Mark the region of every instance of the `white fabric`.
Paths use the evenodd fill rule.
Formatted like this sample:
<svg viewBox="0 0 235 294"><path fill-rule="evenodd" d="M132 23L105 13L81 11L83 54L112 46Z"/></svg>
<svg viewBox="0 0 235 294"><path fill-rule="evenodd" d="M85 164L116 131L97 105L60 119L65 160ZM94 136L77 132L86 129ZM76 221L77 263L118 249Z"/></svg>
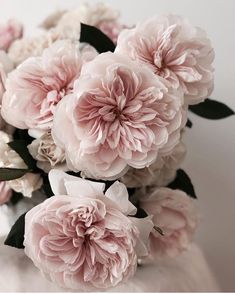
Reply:
<svg viewBox="0 0 235 294"><path fill-rule="evenodd" d="M216 282L213 277L201 251L195 243L188 252L186 252L174 260L170 259L154 265L141 266L137 271L135 277L125 283L107 291L116 292L218 292L219 290ZM31 261L24 255L24 251L3 245L3 237L0 241L0 292L62 292L66 290L60 288L45 279Z"/></svg>

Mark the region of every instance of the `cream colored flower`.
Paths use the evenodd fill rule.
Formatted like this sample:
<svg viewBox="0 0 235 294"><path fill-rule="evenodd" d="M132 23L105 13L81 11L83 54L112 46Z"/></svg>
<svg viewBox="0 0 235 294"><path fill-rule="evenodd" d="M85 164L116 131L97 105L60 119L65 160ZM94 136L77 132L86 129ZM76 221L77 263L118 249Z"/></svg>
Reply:
<svg viewBox="0 0 235 294"><path fill-rule="evenodd" d="M54 12L53 13L46 17L40 25L41 28L48 30L56 26L61 18L64 14L64 13L68 12L65 10L58 10Z"/></svg>
<svg viewBox="0 0 235 294"><path fill-rule="evenodd" d="M0 131L0 168L15 168L22 169L27 168L27 167L23 160L18 154L17 152L10 148L10 146L6 143L8 143L12 140L11 136L6 133L2 131Z"/></svg>
<svg viewBox="0 0 235 294"><path fill-rule="evenodd" d="M65 157L65 155L64 150L57 146L55 144L50 131L49 131L47 132L46 132L41 136L34 140L28 147L29 151L33 157L33 158L37 160L37 166L46 172L48 172L53 168L61 169L66 170Z"/></svg>
<svg viewBox="0 0 235 294"><path fill-rule="evenodd" d="M14 180L8 181L8 184L10 188L19 193L21 193L26 197L32 197L32 193L37 190L41 187L43 182L41 177L40 174L28 173L22 177Z"/></svg>

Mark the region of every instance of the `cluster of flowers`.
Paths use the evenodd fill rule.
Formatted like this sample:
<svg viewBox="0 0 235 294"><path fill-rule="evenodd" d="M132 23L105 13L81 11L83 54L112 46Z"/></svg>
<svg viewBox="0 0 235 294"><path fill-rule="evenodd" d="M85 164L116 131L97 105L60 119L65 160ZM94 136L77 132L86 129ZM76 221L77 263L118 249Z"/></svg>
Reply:
<svg viewBox="0 0 235 294"><path fill-rule="evenodd" d="M43 183L42 173L49 174L49 180L54 195L32 209L25 215L25 231L24 244L26 253L46 276L63 287L74 289L93 287L103 288L114 286L133 275L139 262L144 262L152 257L161 258L166 255L173 256L187 248L190 243L198 221L198 215L194 200L180 190L173 190L165 187L175 179L176 172L185 156L185 148L182 138L186 124L189 105L200 103L209 96L213 88L213 64L214 52L204 31L192 25L182 17L174 15L155 16L131 28L120 23L118 13L103 3L94 6L84 5L76 10L56 12L44 21L42 35L35 37L22 38L22 25L12 21L6 26L0 26L0 98L1 104L0 127L0 168L20 170L28 169L26 163L8 143L14 140L15 130L26 129L31 139L27 149L36 162L37 168L17 178L0 182L0 205L9 201L13 190L30 198L33 191L40 189ZM78 41L81 31L80 22L97 27L107 35L116 45L115 51L99 54L93 46ZM149 216L139 218L137 208L145 211ZM129 199L128 188L135 188L134 194ZM107 188L105 181L111 183ZM66 173L72 171L74 175Z"/></svg>

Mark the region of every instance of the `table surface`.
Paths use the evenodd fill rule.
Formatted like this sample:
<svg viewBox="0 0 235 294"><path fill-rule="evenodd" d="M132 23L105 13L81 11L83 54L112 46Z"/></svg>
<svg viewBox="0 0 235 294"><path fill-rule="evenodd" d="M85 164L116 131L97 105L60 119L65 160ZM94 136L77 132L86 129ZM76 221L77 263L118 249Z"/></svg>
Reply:
<svg viewBox="0 0 235 294"><path fill-rule="evenodd" d="M200 249L193 243L191 248L186 252L174 259L170 258L163 261L155 261L155 264L142 266L138 268L135 276L126 282L120 284L113 288L104 290L108 292L194 292L218 292L219 288ZM33 265L32 261L25 256L23 250L20 250L6 246L1 245L2 240L0 237L0 292L64 292L65 290L47 280L40 274L38 269Z"/></svg>
<svg viewBox="0 0 235 294"><path fill-rule="evenodd" d="M234 130L235 122L235 116L219 121L209 121L190 114L190 118L194 124L193 128L187 131L185 140L187 145L188 151L187 157L184 163L184 168L190 176L195 186L199 204L203 218L196 237L224 292L225 291L235 291L234 273L235 269L235 214L234 210L235 202L235 187L234 183L235 177L235 134ZM212 41L216 52L215 67L215 88L211 98L224 102L235 110L235 99L234 94L235 76L234 72L235 64L235 40L234 36L235 22L234 12L235 8L235 0L179 0L175 1L167 0L137 0L133 8L133 0L104 0L121 11L123 20L128 24L132 24L144 19L156 13L176 13L188 17L192 23L205 29ZM16 17L26 25L26 34L32 34L37 26L46 15L58 8L74 8L82 1L74 0L42 0L38 1L22 0L1 0L0 20L3 21L11 17ZM93 0L88 2L101 2Z"/></svg>

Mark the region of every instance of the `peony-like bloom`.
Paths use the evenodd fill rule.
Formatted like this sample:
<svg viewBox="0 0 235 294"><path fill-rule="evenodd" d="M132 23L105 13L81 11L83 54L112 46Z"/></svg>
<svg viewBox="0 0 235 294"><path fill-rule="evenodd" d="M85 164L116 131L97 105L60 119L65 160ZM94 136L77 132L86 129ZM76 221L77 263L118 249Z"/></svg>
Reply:
<svg viewBox="0 0 235 294"><path fill-rule="evenodd" d="M27 173L25 175L19 178L9 181L8 182L9 187L13 190L21 194L26 197L32 197L32 193L37 190L40 189L43 183L42 179L40 175L41 174Z"/></svg>
<svg viewBox="0 0 235 294"><path fill-rule="evenodd" d="M186 104L195 104L201 102L210 95L213 89L213 71L212 64L214 57L214 51L208 38L203 30L197 27L192 26L186 19L176 15L165 15L158 17L156 16L144 22L137 25L135 29L125 30L119 36L117 44L116 52L124 54L147 65L154 73L163 77L169 81L174 88L180 87L184 90Z"/></svg>
<svg viewBox="0 0 235 294"><path fill-rule="evenodd" d="M84 60L79 52L78 45L68 40L64 41L57 41L49 48L44 50L42 57L29 58L10 74L6 84L6 91L3 98L2 105L2 115L6 121L12 125L22 129L29 128L33 128L50 129L52 124L53 116L57 103L67 94L71 92L74 80L78 77Z"/></svg>
<svg viewBox="0 0 235 294"><path fill-rule="evenodd" d="M4 25L0 24L0 50L2 50L7 51L10 46L14 40L21 38L23 33L23 28L22 24L17 21L13 19L11 19Z"/></svg>
<svg viewBox="0 0 235 294"><path fill-rule="evenodd" d="M105 178L114 179L125 173L129 166L136 168L143 168L153 163L156 159L159 150L173 149L179 140L182 117L180 93L170 88L164 79L157 77L147 68L139 65L122 55L110 53L105 53L99 55L92 61L83 66L80 78L75 82L73 94L66 96L59 104L55 113L52 134L56 144L65 150L68 167L75 171L82 171L87 176L97 178Z"/></svg>
<svg viewBox="0 0 235 294"><path fill-rule="evenodd" d="M153 215L153 219L154 225L161 228L164 233L164 237L155 230L154 229L150 235L150 249L152 256L160 257L165 255L174 256L181 252L189 247L199 219L197 210L193 199L183 192L179 190L173 190L166 188L152 188L147 195L141 199L140 206L149 214Z"/></svg>
<svg viewBox="0 0 235 294"><path fill-rule="evenodd" d="M28 144L28 149L33 158L37 160L37 166L41 169L48 173L52 168L63 169L61 170L66 170L67 168L65 161L65 155L64 151L60 147L56 145L51 135L51 131L47 131L37 138L29 145Z"/></svg>
<svg viewBox="0 0 235 294"><path fill-rule="evenodd" d="M148 167L142 169L138 169L130 168L124 176L120 179L127 187L132 188L138 188L146 186L152 186L154 185L159 187L168 185L169 183L173 181L176 175L176 171L180 166L184 159L186 154L186 148L183 142L181 141L173 148L172 153L166 156L158 156L155 162Z"/></svg>
<svg viewBox="0 0 235 294"><path fill-rule="evenodd" d="M31 258L36 266L50 279L62 287L77 290L86 290L96 288L105 288L113 286L130 277L135 273L137 262L137 257L147 253L144 243L148 238L153 225L149 218L139 219L139 228L129 215L136 213L136 208L129 202L127 190L123 184L116 182L104 193L104 183L92 182L71 176L53 169L49 174L52 189L55 195L32 209L25 216L25 238L24 242L26 254ZM143 245L144 251L136 252L136 242ZM145 232L145 240L140 241L141 231Z"/></svg>
<svg viewBox="0 0 235 294"><path fill-rule="evenodd" d="M9 201L11 197L12 193L12 191L8 184L6 183L8 182L0 181L0 205L1 205Z"/></svg>

